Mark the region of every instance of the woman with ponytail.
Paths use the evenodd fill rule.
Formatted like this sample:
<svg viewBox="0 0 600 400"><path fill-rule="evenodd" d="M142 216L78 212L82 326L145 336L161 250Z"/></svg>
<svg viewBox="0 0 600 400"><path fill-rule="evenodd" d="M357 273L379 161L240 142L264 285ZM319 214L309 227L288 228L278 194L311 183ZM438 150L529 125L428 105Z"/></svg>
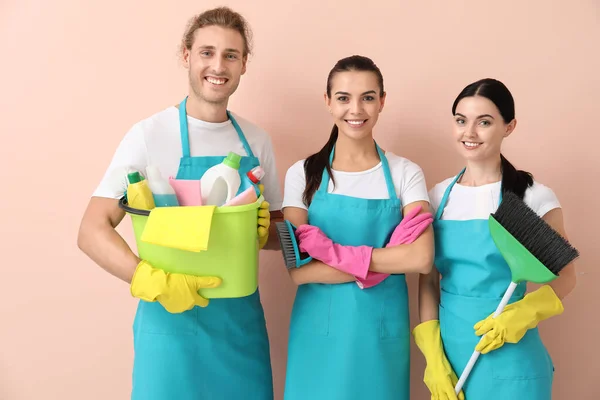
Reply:
<svg viewBox="0 0 600 400"><path fill-rule="evenodd" d="M435 267L429 274L420 276L419 312L421 323L412 331L416 342L427 362L424 380L432 394L432 399L457 399L453 389L475 348L482 354L467 380L459 397L468 399L505 400L510 399L551 400L554 365L538 333L537 326L540 321L562 313L562 301L575 287L574 265L567 266L555 281L527 294L525 281L519 285L504 312L496 318L491 317L511 280L510 269L496 247L489 233L488 216L495 212L505 193L514 192L535 212L566 238L559 201L551 189L535 181L530 173L515 168L501 153L501 144L516 128L514 100L510 92L503 83L493 79L483 79L466 86L456 99L452 107L454 134L457 149L467 166L456 176L449 178L434 186L429 195L434 212L435 250ZM482 334L486 338L479 344Z"/></svg>
<svg viewBox="0 0 600 400"><path fill-rule="evenodd" d="M285 218L298 227L297 234L300 249L313 256L313 261L298 268L289 268L290 277L298 286L291 319L285 392L285 400L356 400L360 399L409 400L410 339L408 296L404 273L429 273L433 263L433 236L426 184L421 168L407 159L381 149L373 140L373 130L384 106L386 95L380 70L370 59L358 55L339 60L330 73L324 98L334 124L329 140L319 152L293 165L286 174L283 207Z"/></svg>

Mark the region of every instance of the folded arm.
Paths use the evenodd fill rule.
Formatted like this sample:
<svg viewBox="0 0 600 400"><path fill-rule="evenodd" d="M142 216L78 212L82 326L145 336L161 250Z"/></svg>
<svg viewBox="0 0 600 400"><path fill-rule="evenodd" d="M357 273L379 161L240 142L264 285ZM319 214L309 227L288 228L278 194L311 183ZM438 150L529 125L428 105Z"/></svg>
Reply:
<svg viewBox="0 0 600 400"><path fill-rule="evenodd" d="M310 283L315 283L334 284L351 282L355 282L355 276L345 273L327 265L322 262L317 260L313 260L299 268L290 268L288 271L293 282L298 285ZM308 220L308 214L306 210L295 207L286 207L283 213L284 219L289 221L296 226L307 224Z"/></svg>
<svg viewBox="0 0 600 400"><path fill-rule="evenodd" d="M413 243L374 249L372 253L371 263L369 267L370 271L389 274L416 273L426 274L430 272L432 268L434 255L434 242L433 229L430 225ZM419 201L407 205L403 210L403 214L407 215L412 209L420 206L422 209L418 215L429 212L429 203L424 201Z"/></svg>

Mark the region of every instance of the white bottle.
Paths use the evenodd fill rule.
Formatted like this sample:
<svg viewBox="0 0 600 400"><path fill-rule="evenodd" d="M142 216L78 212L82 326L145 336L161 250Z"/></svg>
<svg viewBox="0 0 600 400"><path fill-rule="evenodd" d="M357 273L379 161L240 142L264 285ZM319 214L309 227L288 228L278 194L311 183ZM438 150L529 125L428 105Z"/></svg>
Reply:
<svg viewBox="0 0 600 400"><path fill-rule="evenodd" d="M200 182L202 202L203 205L211 205L222 206L236 196L241 183L239 172L241 156L231 151L223 162L208 169L201 178Z"/></svg>
<svg viewBox="0 0 600 400"><path fill-rule="evenodd" d="M166 179L163 178L159 170L156 166L150 165L146 167L146 173L148 184L153 196L156 207L168 207L179 206L176 194L173 188Z"/></svg>

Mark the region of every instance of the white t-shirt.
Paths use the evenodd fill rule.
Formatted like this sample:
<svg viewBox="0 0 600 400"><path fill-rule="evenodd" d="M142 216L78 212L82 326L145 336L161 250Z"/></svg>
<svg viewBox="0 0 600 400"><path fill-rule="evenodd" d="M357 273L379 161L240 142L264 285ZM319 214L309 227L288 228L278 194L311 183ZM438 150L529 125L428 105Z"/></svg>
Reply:
<svg viewBox="0 0 600 400"><path fill-rule="evenodd" d="M182 155L182 148L179 124L179 111L177 107L171 106L135 124L124 137L119 145L101 182L92 195L117 199L122 197L127 187L126 173L135 169L145 175L145 168L149 165L157 166L163 178L176 177ZM230 150L243 156L247 155L235 129L230 120L220 123L210 123L188 116L190 156L226 156ZM270 210L280 210L282 202L281 192L271 140L267 133L257 126L233 113L234 117L240 126L254 154L259 160L265 172L262 182L265 188L264 197L270 204Z"/></svg>
<svg viewBox="0 0 600 400"><path fill-rule="evenodd" d="M368 170L357 172L332 171L335 182L335 189L330 178L328 189L328 193L340 194L353 197L369 199L385 199L389 197L382 164L380 163ZM387 151L386 154L397 196L401 201L403 207L417 201L429 201L424 174L419 166L413 162ZM303 159L294 164L288 169L285 179L283 208L290 207L307 208L302 199L306 183Z"/></svg>
<svg viewBox="0 0 600 400"><path fill-rule="evenodd" d="M443 220L459 220L488 219L490 214L495 212L499 205L501 182L496 182L476 187L466 186L456 183L453 187L449 196L441 218ZM553 191L549 188L538 182L534 181L534 184L525 191L524 201L538 216L542 217L549 211L555 208L560 208L560 204ZM455 177L451 177L434 186L429 193L429 197L431 201L431 205L435 213L439 207L444 193Z"/></svg>

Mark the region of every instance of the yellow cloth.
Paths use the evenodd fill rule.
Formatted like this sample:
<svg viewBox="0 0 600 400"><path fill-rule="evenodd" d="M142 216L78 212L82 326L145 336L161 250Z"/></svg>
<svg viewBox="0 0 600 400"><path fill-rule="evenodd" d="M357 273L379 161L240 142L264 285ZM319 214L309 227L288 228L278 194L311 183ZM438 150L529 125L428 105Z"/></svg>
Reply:
<svg viewBox="0 0 600 400"><path fill-rule="evenodd" d="M267 201L263 201L260 206L258 212L258 222L257 220L258 228L258 235L259 249L262 249L266 244L268 240L270 223L270 213L269 209L270 205ZM262 195L264 188L264 184L259 184L260 195Z"/></svg>
<svg viewBox="0 0 600 400"><path fill-rule="evenodd" d="M429 320L418 325L413 329L413 334L416 344L426 358L426 366L424 374L424 381L431 394L431 400L465 400L463 390L456 396L454 388L458 380L457 376L453 370L444 352L441 337L439 320Z"/></svg>
<svg viewBox="0 0 600 400"><path fill-rule="evenodd" d="M537 290L528 294L522 299L506 306L501 314L497 317L493 319L493 314L474 325L476 335L480 336L485 334L483 340L476 346L476 350L484 354L499 348L506 342L511 343L518 343L523 337L528 330L536 327L540 321L547 319L553 316L561 314L564 310L561 300L557 296L552 288L547 284Z"/></svg>
<svg viewBox="0 0 600 400"><path fill-rule="evenodd" d="M169 313L180 313L191 309L196 305L202 307L206 307L210 301L198 294L198 290L204 288L214 288L219 287L222 281L219 277L201 277L175 273L169 273L153 267L146 261L142 260L137 267L131 282L130 291L133 296L149 302L158 301Z"/></svg>
<svg viewBox="0 0 600 400"><path fill-rule="evenodd" d="M184 207L159 207L155 208L151 211L141 237L142 241L153 244L193 252L198 252L207 250L213 216L216 206L188 206Z"/></svg>

